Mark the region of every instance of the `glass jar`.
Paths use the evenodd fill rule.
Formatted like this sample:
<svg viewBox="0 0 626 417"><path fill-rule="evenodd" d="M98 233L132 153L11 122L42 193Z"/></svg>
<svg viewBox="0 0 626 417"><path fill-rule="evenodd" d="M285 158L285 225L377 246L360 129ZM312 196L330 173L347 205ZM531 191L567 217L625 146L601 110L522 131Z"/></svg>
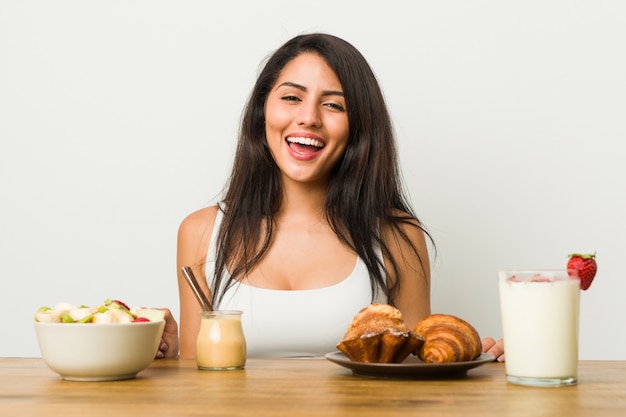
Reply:
<svg viewBox="0 0 626 417"><path fill-rule="evenodd" d="M201 311L201 322L197 340L197 352L196 356L198 368L204 370L228 370L241 369L245 367L246 359L246 343L242 327L241 318L242 311L232 310L218 310L214 311Z"/></svg>

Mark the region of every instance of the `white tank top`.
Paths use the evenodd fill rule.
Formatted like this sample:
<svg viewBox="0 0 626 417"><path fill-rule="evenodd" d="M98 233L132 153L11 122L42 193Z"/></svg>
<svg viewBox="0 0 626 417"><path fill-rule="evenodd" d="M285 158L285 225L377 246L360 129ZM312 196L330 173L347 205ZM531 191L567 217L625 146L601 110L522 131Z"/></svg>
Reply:
<svg viewBox="0 0 626 417"><path fill-rule="evenodd" d="M372 303L386 303L387 301L382 291L377 291L377 298L373 300L368 271L361 258L357 258L355 268L347 278L332 286L309 290L277 290L258 288L246 284L238 283L227 290L222 301L216 308L223 310L243 310L242 323L247 345L247 357L311 357L320 356L337 350L336 346L341 340L354 316L363 308ZM214 244L223 216L222 210L218 210L207 256L206 273L210 289L213 280L216 254Z"/></svg>

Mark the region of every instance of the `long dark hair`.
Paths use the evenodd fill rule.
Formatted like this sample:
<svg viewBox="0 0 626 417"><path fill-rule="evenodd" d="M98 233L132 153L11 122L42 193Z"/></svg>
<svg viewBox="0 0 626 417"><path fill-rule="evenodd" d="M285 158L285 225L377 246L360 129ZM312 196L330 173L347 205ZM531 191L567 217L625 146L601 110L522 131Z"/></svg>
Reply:
<svg viewBox="0 0 626 417"><path fill-rule="evenodd" d="M217 253L212 293L214 305L218 305L227 289L245 276L262 258L269 248L275 227L274 216L281 206L282 196L281 174L269 150L265 136L264 107L270 91L285 65L302 53L315 53L322 57L336 74L343 88L349 121L349 137L345 154L332 171L325 204L325 214L328 222L340 240L353 249L364 262L368 269L373 298L380 287L392 305L399 288L397 283L391 287L387 286L385 267L376 250L379 246L383 254L392 264L387 266L397 274L397 262L381 239L379 229L383 226L391 227L395 235L405 240L420 260L418 251L400 226L407 225L422 228L404 194L400 179L395 141L391 120L378 82L368 63L359 51L349 43L335 36L317 33L297 36L287 42L270 56L259 75L243 113L233 168L224 193L222 209L224 217L217 236ZM227 268L231 274L226 283L221 282Z"/></svg>

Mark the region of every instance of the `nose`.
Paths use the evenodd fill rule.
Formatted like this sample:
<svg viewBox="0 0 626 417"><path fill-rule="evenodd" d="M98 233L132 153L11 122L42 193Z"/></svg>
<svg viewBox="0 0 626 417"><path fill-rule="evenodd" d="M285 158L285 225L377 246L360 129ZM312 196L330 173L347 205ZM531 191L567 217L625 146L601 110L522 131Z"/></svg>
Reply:
<svg viewBox="0 0 626 417"><path fill-rule="evenodd" d="M300 110L297 115L297 122L298 126L320 127L321 123L320 110L316 104L311 102L307 102L309 103L304 103L300 106Z"/></svg>

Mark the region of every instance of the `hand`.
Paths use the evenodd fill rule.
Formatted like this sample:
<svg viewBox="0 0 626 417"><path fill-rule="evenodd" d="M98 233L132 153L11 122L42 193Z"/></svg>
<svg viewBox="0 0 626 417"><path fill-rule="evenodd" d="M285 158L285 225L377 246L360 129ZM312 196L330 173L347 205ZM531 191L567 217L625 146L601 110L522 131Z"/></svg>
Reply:
<svg viewBox="0 0 626 417"><path fill-rule="evenodd" d="M169 309L165 308L161 309L165 312L165 326L159 347L154 359L171 358L177 358L179 354L179 346L178 325Z"/></svg>
<svg viewBox="0 0 626 417"><path fill-rule="evenodd" d="M482 352L487 353L493 354L498 362L504 362L505 360L503 341L503 339L498 340L497 343L492 337L487 337L482 340Z"/></svg>

